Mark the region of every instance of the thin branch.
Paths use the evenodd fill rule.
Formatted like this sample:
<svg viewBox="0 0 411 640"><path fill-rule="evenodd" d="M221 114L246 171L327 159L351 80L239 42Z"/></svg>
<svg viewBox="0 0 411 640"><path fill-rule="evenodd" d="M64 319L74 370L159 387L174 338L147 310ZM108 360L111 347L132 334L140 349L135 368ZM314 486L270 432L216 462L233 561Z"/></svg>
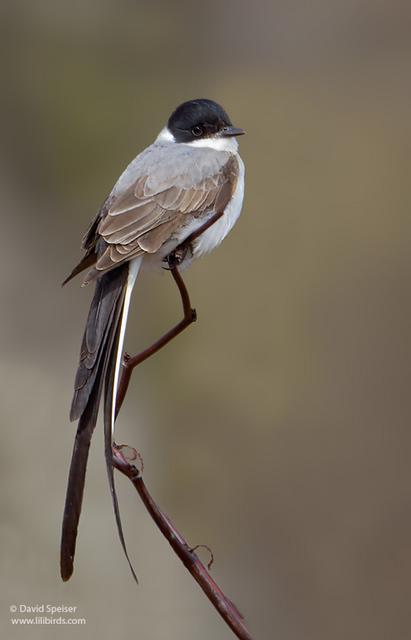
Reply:
<svg viewBox="0 0 411 640"><path fill-rule="evenodd" d="M166 515L159 508L150 494L143 480L140 470L126 459L121 450L125 445L119 446L113 443L113 466L130 479L146 508L157 526L168 541L175 552L230 628L240 640L253 640L243 621L243 617L234 604L224 593L213 579L195 552L196 547L191 548ZM125 354L122 365L122 372L116 398L116 417L122 405L129 385L132 372L136 366L154 354L196 320L196 311L192 308L188 292L177 266L184 258L193 241L212 224L221 217L222 213L217 213L188 238L186 242L175 250L167 259L169 268L180 293L184 314L183 319L148 348L133 357ZM134 448L129 447L134 453L133 459L141 458Z"/></svg>
<svg viewBox="0 0 411 640"><path fill-rule="evenodd" d="M125 397L133 370L137 366L145 360L153 355L174 338L178 335L192 323L196 321L197 317L195 309L191 308L190 298L187 289L181 276L176 266L172 266L170 271L178 287L182 301L184 316L182 320L149 347L140 353L132 357L127 354L123 355L122 371L117 393L116 404L116 418L121 407Z"/></svg>
<svg viewBox="0 0 411 640"><path fill-rule="evenodd" d="M127 461L121 452L121 446L113 445L113 465L131 481L152 518L184 565L197 582L208 598L237 637L241 640L253 640L243 621L243 617L234 604L224 593L210 575L206 568L194 551L168 518L160 509L151 496L138 469Z"/></svg>
<svg viewBox="0 0 411 640"><path fill-rule="evenodd" d="M217 212L196 230L189 235L182 245L178 246L165 260L168 264L169 269L179 290L183 307L184 316L182 320L165 334L157 341L145 350L133 357L126 354L123 355L122 371L117 393L116 404L116 417L117 417L127 391L133 369L145 360L153 355L190 325L197 320L196 310L191 307L188 291L177 267L182 262L188 251L190 251L193 242L223 215L223 212Z"/></svg>

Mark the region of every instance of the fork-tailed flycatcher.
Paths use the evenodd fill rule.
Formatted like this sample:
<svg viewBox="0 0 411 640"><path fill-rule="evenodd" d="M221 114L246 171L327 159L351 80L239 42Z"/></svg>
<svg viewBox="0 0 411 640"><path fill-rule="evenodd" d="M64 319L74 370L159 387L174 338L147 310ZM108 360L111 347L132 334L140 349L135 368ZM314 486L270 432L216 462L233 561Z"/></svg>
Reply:
<svg viewBox="0 0 411 640"><path fill-rule="evenodd" d="M110 486L120 538L127 557L114 485L112 454L117 392L126 324L132 290L140 270L150 267L161 268L167 263L184 268L194 259L210 252L223 240L235 223L241 211L244 189L244 165L239 155L236 137L245 132L233 126L226 112L216 102L205 99L197 99L183 103L174 111L154 142L134 159L120 177L96 216L83 240L84 256L65 282L87 268L84 284L95 281L95 290L84 333L70 414L70 419L78 422L69 475L62 530L61 553L61 573L63 580L68 580L72 573L78 525L81 509L90 441L96 423L102 390L104 386L104 423L106 460Z"/></svg>

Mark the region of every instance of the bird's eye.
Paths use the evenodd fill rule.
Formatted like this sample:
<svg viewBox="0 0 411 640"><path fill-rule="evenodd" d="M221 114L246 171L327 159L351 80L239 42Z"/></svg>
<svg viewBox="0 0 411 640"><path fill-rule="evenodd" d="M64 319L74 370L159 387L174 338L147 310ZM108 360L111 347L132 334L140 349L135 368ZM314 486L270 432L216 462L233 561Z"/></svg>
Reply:
<svg viewBox="0 0 411 640"><path fill-rule="evenodd" d="M198 137L202 135L203 133L203 128L200 126L194 126L191 131L193 135L193 136Z"/></svg>

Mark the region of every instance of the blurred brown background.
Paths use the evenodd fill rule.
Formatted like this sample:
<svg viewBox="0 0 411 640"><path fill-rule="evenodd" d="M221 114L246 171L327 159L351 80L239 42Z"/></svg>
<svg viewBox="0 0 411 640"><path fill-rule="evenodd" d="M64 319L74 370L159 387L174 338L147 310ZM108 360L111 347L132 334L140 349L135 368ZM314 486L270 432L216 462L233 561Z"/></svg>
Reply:
<svg viewBox="0 0 411 640"><path fill-rule="evenodd" d="M75 282L63 290L59 284L79 258L81 235L127 161L154 139L173 108L182 100L208 96L224 104L236 124L248 130L240 146L248 170L244 213L233 233L213 255L193 265L186 278L200 321L135 373L118 427L119 439L139 448L144 457L146 481L161 505L193 544L208 543L215 553L214 576L242 610L256 639L309 640L401 640L411 637L410 588L411 563L410 294L410 121L411 85L410 3L377 0L224 2L40 1L1 1L0 9L2 86L0 167L1 209L1 499L1 623L3 638L112 638L228 640L232 636L157 531L126 480L117 478L126 537L141 583L134 586L116 534L103 459L101 424L94 437L74 578L64 585L58 574L58 548L66 479L75 429L67 419L81 336L91 293ZM137 283L127 342L130 352L149 343L181 315L171 278L164 274ZM74 604L87 627L11 627L9 606L22 604Z"/></svg>

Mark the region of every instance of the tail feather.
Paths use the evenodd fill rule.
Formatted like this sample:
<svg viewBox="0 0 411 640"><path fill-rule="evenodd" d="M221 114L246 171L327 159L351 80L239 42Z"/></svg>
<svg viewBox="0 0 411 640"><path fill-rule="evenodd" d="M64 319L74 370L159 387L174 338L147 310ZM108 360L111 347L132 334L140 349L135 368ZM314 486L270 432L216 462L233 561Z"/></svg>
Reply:
<svg viewBox="0 0 411 640"><path fill-rule="evenodd" d="M104 426L105 454L107 471L114 512L119 538L126 558L135 581L138 583L138 579L128 553L125 540L117 496L114 479L114 471L112 461L112 430L111 415L113 399L115 392L114 382L115 354L113 350L112 358L107 369L105 384L104 415ZM119 336L117 334L117 344Z"/></svg>
<svg viewBox="0 0 411 640"><path fill-rule="evenodd" d="M75 390L70 411L70 417L72 421L80 418L86 408L91 392L94 387L99 369L100 360L106 355L108 340L113 338L113 331L121 313L125 287L128 271L128 264L104 275L97 281L95 293L92 301L81 346L80 359L75 381Z"/></svg>
<svg viewBox="0 0 411 640"><path fill-rule="evenodd" d="M102 276L97 283L84 335L71 412L71 417L79 420L70 468L63 521L61 547L60 567L63 580L68 580L72 574L78 526L82 503L88 454L91 438L96 424L103 383L108 365L113 353L113 347L117 341L118 328L122 314L129 265L126 264Z"/></svg>
<svg viewBox="0 0 411 640"><path fill-rule="evenodd" d="M137 583L138 579L128 554L124 536L114 479L114 471L112 461L112 449L116 408L116 400L118 381L121 363L121 358L131 295L141 263L141 258L136 258L130 264L121 317L117 327L115 342L111 354L110 360L107 367L104 394L104 431L106 464L111 495L117 528L121 544L132 574Z"/></svg>
<svg viewBox="0 0 411 640"><path fill-rule="evenodd" d="M72 576L78 526L84 490L86 469L91 439L97 420L99 401L102 386L100 382L93 390L85 410L79 422L73 449L69 475L63 519L60 563L61 577L65 582Z"/></svg>

